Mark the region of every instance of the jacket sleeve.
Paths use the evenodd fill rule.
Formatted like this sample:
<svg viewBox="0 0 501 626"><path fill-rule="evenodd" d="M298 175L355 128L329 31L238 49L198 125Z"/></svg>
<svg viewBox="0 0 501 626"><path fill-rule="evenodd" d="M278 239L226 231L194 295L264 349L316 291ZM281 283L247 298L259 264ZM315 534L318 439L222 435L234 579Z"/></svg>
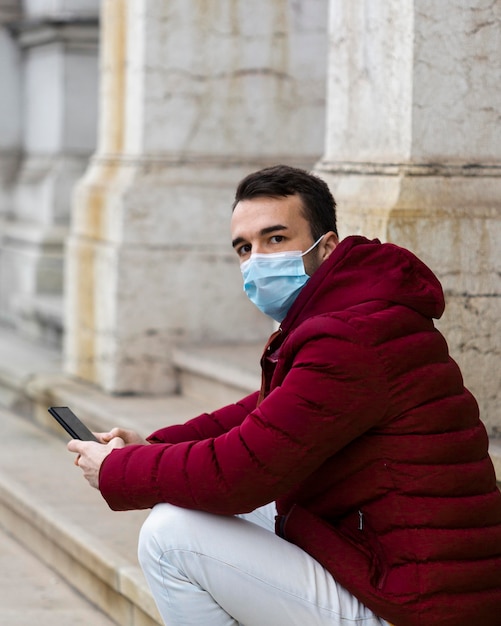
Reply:
<svg viewBox="0 0 501 626"><path fill-rule="evenodd" d="M386 412L387 387L381 365L374 350L335 336L317 336L298 347L292 366L282 383L238 425L216 437L173 444L155 444L148 446L132 446L112 451L101 467L99 488L110 507L116 510L148 508L160 502L227 515L244 513L284 495L303 481L327 459L379 421Z"/></svg>
<svg viewBox="0 0 501 626"><path fill-rule="evenodd" d="M235 426L240 424L245 418L256 406L259 392L255 392L235 403L227 406L210 413L205 413L194 418L183 424L166 427L158 430L151 434L147 439L151 443L179 443L185 441L199 440L218 436L229 430Z"/></svg>

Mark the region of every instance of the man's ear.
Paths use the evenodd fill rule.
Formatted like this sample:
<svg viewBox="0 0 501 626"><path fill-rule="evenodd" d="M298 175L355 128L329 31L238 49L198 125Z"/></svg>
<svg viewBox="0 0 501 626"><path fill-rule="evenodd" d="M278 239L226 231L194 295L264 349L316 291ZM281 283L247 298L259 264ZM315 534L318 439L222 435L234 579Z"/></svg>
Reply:
<svg viewBox="0 0 501 626"><path fill-rule="evenodd" d="M322 240L319 244L319 255L321 262L326 261L337 246L339 242L338 236L332 231L328 231L324 236Z"/></svg>

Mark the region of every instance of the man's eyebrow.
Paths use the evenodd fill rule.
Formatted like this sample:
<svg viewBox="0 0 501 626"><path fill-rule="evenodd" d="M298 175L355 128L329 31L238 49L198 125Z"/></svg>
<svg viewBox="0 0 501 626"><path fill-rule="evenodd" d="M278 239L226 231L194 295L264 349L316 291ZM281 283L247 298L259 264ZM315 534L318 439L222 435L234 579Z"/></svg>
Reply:
<svg viewBox="0 0 501 626"><path fill-rule="evenodd" d="M287 230L288 228L286 225L278 224L263 228L259 231L259 235L262 236L269 234L273 232ZM245 241L245 239L241 237L236 237L232 242L232 247L236 248L235 247L241 243Z"/></svg>
<svg viewBox="0 0 501 626"><path fill-rule="evenodd" d="M236 237L232 242L232 247L234 248L241 243L243 243L245 240L241 237Z"/></svg>
<svg viewBox="0 0 501 626"><path fill-rule="evenodd" d="M275 231L281 231L286 230L289 228L287 226L279 224L276 225L264 228L260 231L260 235L265 235Z"/></svg>

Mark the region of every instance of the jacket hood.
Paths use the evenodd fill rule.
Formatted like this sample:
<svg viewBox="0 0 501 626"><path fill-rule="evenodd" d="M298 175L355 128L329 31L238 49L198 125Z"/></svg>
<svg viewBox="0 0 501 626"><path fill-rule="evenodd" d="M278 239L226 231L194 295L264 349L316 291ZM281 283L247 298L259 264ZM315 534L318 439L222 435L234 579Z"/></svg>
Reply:
<svg viewBox="0 0 501 626"><path fill-rule="evenodd" d="M326 312L340 311L368 301L383 300L408 307L429 318L440 318L445 308L443 291L439 281L432 271L410 251L390 243L381 243L378 239L370 240L361 236L350 236L341 241L329 257L312 276L299 295L282 324L282 329L285 330L309 317Z"/></svg>

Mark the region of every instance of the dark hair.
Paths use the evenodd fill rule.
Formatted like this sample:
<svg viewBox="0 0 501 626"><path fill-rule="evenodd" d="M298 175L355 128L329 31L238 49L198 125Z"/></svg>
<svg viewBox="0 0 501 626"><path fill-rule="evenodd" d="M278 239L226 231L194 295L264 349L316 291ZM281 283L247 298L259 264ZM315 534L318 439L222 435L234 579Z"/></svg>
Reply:
<svg viewBox="0 0 501 626"><path fill-rule="evenodd" d="M313 240L316 240L328 231L333 231L337 236L336 217L336 203L325 181L305 170L285 165L277 165L262 169L246 176L238 185L232 209L233 210L238 202L259 197L270 197L274 198L298 195L301 199L304 216L309 223Z"/></svg>

